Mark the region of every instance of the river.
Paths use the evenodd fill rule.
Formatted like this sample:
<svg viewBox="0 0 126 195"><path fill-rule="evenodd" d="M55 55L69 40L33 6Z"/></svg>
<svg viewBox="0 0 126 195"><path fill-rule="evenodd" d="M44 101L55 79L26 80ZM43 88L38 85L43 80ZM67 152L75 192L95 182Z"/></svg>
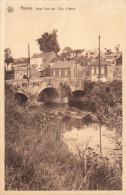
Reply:
<svg viewBox="0 0 126 195"><path fill-rule="evenodd" d="M105 124L99 124L97 117L91 112L86 111L73 107L68 106L68 104L53 104L49 103L51 104L42 104L47 111L50 112L55 113L56 116L57 114L57 119L58 121L60 117L61 122L60 124L62 129L61 138L63 142L67 145L69 151L72 152L78 159L79 153L80 152L81 153L86 150L86 148L93 150L94 152L103 158L109 159L110 163L114 163L121 158L121 150L118 144L120 140L117 136L115 128L110 130Z"/></svg>

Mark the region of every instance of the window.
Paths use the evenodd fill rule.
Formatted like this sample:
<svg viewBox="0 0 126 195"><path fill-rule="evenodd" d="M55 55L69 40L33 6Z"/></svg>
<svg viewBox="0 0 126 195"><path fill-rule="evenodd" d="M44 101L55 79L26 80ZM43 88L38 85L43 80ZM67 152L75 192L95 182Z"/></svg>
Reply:
<svg viewBox="0 0 126 195"><path fill-rule="evenodd" d="M94 68L93 66L91 70L92 74L94 74Z"/></svg>
<svg viewBox="0 0 126 195"><path fill-rule="evenodd" d="M61 70L59 70L59 76L61 76Z"/></svg>
<svg viewBox="0 0 126 195"><path fill-rule="evenodd" d="M99 74L99 68L97 66L96 70L96 74Z"/></svg>
<svg viewBox="0 0 126 195"><path fill-rule="evenodd" d="M53 76L55 76L55 69L53 72Z"/></svg>
<svg viewBox="0 0 126 195"><path fill-rule="evenodd" d="M104 67L101 67L101 74L104 74Z"/></svg>
<svg viewBox="0 0 126 195"><path fill-rule="evenodd" d="M65 70L65 76L67 76L67 70Z"/></svg>

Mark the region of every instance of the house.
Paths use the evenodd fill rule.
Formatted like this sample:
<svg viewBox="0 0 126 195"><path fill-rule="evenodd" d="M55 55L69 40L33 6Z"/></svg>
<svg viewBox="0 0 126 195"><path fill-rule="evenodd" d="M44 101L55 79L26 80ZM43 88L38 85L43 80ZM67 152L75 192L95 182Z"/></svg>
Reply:
<svg viewBox="0 0 126 195"><path fill-rule="evenodd" d="M20 80L21 79L25 78L27 75L27 65L23 66L20 66L15 68L14 71L14 79Z"/></svg>
<svg viewBox="0 0 126 195"><path fill-rule="evenodd" d="M52 67L53 66L55 62L60 61L61 61L61 57L60 56L56 56L56 57L52 59L49 63L50 67Z"/></svg>
<svg viewBox="0 0 126 195"><path fill-rule="evenodd" d="M34 66L38 71L41 71L46 68L49 68L49 64L52 59L56 57L56 56L55 52L45 52L47 53L43 53L35 54L33 55L30 60L30 64Z"/></svg>
<svg viewBox="0 0 126 195"><path fill-rule="evenodd" d="M14 79L23 79L24 75L26 76L27 74L27 68L28 62L28 58L22 58L18 59L14 59L13 67L14 71Z"/></svg>
<svg viewBox="0 0 126 195"><path fill-rule="evenodd" d="M111 81L113 80L114 72L114 65L109 62L105 60L101 57L100 58L100 81L104 82ZM89 76L91 81L98 81L99 79L99 58L98 58L93 61L95 62L92 62L89 66L89 70L90 74Z"/></svg>
<svg viewBox="0 0 126 195"><path fill-rule="evenodd" d="M18 59L14 59L13 66L14 69L17 67L24 65L27 65L28 63L28 58L20 58Z"/></svg>
<svg viewBox="0 0 126 195"><path fill-rule="evenodd" d="M114 61L122 55L122 52L117 52L119 53L115 52L106 52L104 57L106 61L114 62Z"/></svg>
<svg viewBox="0 0 126 195"><path fill-rule="evenodd" d="M5 78L6 80L11 79L17 78L18 76L15 75L18 74L16 75L19 75L19 73L16 72L16 74L15 74L15 69L16 69L21 66L27 66L28 60L28 58L21 58L19 59L14 59L12 64L11 62L8 66L7 66L5 74ZM24 73L24 71L23 69L20 73L23 74L21 72L23 71ZM22 78L21 74L19 77L20 77L21 76Z"/></svg>
<svg viewBox="0 0 126 195"><path fill-rule="evenodd" d="M115 64L114 75L114 79L117 80L121 80L122 78L122 54L120 57L116 59Z"/></svg>
<svg viewBox="0 0 126 195"><path fill-rule="evenodd" d="M58 61L54 63L52 67L50 67L50 75L51 77L55 77L70 78L76 78L76 64L74 60L72 61Z"/></svg>
<svg viewBox="0 0 126 195"><path fill-rule="evenodd" d="M28 65L26 64L24 65L21 66L21 65L17 67L15 67L14 72L14 78L19 80L22 79L26 79L27 77L28 71ZM29 74L28 77L30 76L31 79L33 79L40 78L41 74L42 73L35 69L35 67L33 65L30 65L30 75Z"/></svg>

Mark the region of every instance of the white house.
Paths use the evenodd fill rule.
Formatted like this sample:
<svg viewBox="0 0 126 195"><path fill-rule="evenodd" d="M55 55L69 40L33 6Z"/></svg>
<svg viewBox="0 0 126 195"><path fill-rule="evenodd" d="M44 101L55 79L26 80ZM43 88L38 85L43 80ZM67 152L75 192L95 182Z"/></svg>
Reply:
<svg viewBox="0 0 126 195"><path fill-rule="evenodd" d="M45 52L47 53L43 53L35 54L33 55L30 60L30 64L34 66L35 68L36 66L36 69L40 71L44 69L49 67L49 64L52 59L56 57L56 56L55 52Z"/></svg>

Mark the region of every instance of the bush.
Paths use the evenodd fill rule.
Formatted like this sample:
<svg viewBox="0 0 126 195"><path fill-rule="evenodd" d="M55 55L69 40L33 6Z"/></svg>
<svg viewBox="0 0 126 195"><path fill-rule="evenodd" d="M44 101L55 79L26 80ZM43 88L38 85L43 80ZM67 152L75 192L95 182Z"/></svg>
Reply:
<svg viewBox="0 0 126 195"><path fill-rule="evenodd" d="M61 140L61 134L63 130L61 124L61 119L59 115L54 113L49 112L45 109L41 107L34 107L29 109L28 104L25 108L20 106L14 101L13 94L10 96L9 88L7 86L6 91L6 104L5 115L6 119L5 130L5 139L6 143L5 150L5 161L6 183L5 189L8 190L98 190L121 189L121 170L117 170L117 167L110 166L109 162L105 163L103 159L99 160L100 158L96 154L88 152L86 157L87 161L87 167L88 168L84 169L83 158L78 159L71 153L69 152L67 147ZM96 112L98 112L98 107L102 102L102 98L104 98L104 103L101 108L105 111L106 98L103 96L109 97L108 92L104 92L104 95L100 95L100 86L93 83L91 86L93 85L88 95L91 94L95 94L90 101L91 104L96 103L96 98L99 101L95 105ZM111 118L115 118L113 116L118 114L118 119L121 114L121 107L114 106L109 108L109 113L106 114ZM104 114L101 109L99 114L103 115ZM118 123L120 124L120 120L118 120ZM94 90L95 87L98 90ZM110 122L114 124L114 121ZM118 178L118 184L116 181ZM117 113L114 111L117 110Z"/></svg>

